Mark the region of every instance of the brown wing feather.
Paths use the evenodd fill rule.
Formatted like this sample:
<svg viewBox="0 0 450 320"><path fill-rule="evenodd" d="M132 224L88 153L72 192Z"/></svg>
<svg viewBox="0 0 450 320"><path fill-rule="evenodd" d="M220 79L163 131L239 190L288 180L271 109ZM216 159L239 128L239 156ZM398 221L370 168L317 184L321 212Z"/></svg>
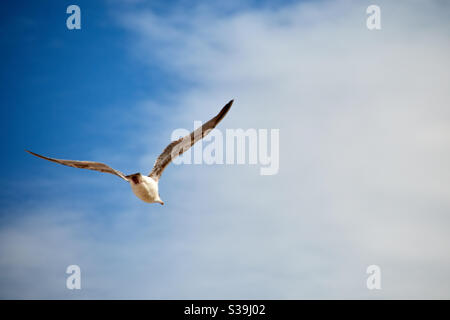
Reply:
<svg viewBox="0 0 450 320"><path fill-rule="evenodd" d="M186 136L170 143L164 150L157 159L153 168L149 176L155 180L155 182L159 180L162 173L167 166L172 160L186 151L191 148L193 144L200 140L208 134L211 130L215 128L218 123L223 119L231 107L234 100L228 102L216 116Z"/></svg>
<svg viewBox="0 0 450 320"><path fill-rule="evenodd" d="M90 161L82 161L68 160L56 159L43 156L32 152L27 150L25 151L37 157L54 162L64 165L72 167L93 170L113 174L118 176L126 181L129 181L122 172L113 169L107 165L102 163Z"/></svg>

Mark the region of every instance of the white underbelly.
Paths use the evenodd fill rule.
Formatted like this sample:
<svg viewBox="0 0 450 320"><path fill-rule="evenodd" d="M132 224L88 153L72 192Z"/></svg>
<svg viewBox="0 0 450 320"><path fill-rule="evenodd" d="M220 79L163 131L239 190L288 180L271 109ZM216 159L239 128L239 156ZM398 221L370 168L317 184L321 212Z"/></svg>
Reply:
<svg viewBox="0 0 450 320"><path fill-rule="evenodd" d="M133 184L131 185L133 193L140 199L145 202L152 203L157 199L157 191L148 184L144 182L135 185Z"/></svg>

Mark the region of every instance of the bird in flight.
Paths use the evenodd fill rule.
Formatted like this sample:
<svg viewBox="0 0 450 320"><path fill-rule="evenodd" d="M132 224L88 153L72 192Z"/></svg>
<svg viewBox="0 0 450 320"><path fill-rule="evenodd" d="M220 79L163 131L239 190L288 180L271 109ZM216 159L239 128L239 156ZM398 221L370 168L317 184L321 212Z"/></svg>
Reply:
<svg viewBox="0 0 450 320"><path fill-rule="evenodd" d="M46 157L27 150L24 150L31 154L40 158L68 166L72 167L92 170L114 174L119 177L130 183L133 193L141 200L148 203L157 203L164 204L160 197L158 189L158 183L162 173L172 160L186 151L193 145L207 135L210 131L214 129L217 125L225 116L231 107L233 99L226 104L218 114L203 125L184 137L170 143L157 158L152 170L148 176L137 173L129 175L125 175L121 172L110 167L104 163L88 161L65 160Z"/></svg>

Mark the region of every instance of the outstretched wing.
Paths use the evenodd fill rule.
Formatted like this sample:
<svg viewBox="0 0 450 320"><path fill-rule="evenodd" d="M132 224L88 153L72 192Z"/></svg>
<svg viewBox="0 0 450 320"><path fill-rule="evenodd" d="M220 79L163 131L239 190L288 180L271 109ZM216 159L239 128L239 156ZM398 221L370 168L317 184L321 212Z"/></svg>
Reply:
<svg viewBox="0 0 450 320"><path fill-rule="evenodd" d="M58 163L64 165L72 167L92 170L109 173L116 175L128 182L128 180L123 173L112 168L105 164L97 162L89 161L82 161L68 160L56 159L43 156L32 152L25 149L25 151L33 155L43 159Z"/></svg>
<svg viewBox="0 0 450 320"><path fill-rule="evenodd" d="M218 123L223 119L231 107L234 100L228 102L216 116L194 131L188 135L184 137L170 143L158 157L150 174L148 175L156 181L158 181L163 171L172 160L186 151L191 148L193 144L200 140L208 134L211 130L215 128Z"/></svg>

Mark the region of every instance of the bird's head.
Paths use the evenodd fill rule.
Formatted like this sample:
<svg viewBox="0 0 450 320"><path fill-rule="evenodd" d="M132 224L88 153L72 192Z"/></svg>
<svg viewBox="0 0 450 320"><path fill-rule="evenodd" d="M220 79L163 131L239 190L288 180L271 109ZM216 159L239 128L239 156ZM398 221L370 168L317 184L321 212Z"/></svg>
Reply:
<svg viewBox="0 0 450 320"><path fill-rule="evenodd" d="M158 194L158 195L156 199L155 198L155 203L160 203L158 204L164 205L164 203L161 199L159 193Z"/></svg>

